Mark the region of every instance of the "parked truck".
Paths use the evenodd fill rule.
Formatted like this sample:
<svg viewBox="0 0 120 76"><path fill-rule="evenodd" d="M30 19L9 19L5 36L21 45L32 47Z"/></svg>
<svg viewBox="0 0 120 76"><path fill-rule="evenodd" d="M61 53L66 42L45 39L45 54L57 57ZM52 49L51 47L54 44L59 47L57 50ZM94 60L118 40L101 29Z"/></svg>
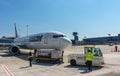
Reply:
<svg viewBox="0 0 120 76"><path fill-rule="evenodd" d="M93 60L92 65L95 66L100 66L104 64L104 61L102 52L100 48L98 47L84 47L84 54L69 54L68 57L68 61L72 66L79 65L85 65L86 61L86 54L88 50L92 50L91 51L93 55Z"/></svg>
<svg viewBox="0 0 120 76"><path fill-rule="evenodd" d="M39 49L41 50L37 50L36 53L36 61L37 63L45 61L45 62L56 63L64 61L63 60L63 53L65 52L57 49Z"/></svg>

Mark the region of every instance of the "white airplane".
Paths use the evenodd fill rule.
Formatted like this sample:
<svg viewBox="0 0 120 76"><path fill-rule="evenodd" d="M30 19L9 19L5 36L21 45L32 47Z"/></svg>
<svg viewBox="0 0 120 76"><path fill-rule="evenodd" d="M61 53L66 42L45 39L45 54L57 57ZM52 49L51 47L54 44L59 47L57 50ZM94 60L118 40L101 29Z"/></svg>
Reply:
<svg viewBox="0 0 120 76"><path fill-rule="evenodd" d="M14 43L8 48L10 49L8 49L10 54L15 55L20 54L20 48L27 49L34 49L32 50L39 49L57 49L64 50L64 49L72 44L71 40L64 34L60 32L49 32L36 34L23 37L18 37L17 30L16 31L16 26L15 24L15 28L16 36L17 38L14 39Z"/></svg>

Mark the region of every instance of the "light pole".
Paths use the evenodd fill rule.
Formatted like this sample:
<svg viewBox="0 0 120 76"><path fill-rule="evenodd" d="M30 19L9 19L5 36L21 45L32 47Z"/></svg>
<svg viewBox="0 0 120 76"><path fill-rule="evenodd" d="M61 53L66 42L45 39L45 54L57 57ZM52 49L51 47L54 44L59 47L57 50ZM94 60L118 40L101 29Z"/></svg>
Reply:
<svg viewBox="0 0 120 76"><path fill-rule="evenodd" d="M19 37L21 33L21 29L19 28L18 27L19 31Z"/></svg>
<svg viewBox="0 0 120 76"><path fill-rule="evenodd" d="M109 38L109 41L113 40L111 38L111 34L108 34Z"/></svg>
<svg viewBox="0 0 120 76"><path fill-rule="evenodd" d="M28 25L26 25L27 31L27 38L28 36Z"/></svg>
<svg viewBox="0 0 120 76"><path fill-rule="evenodd" d="M109 38L109 42L108 40L110 46L113 45L112 42L112 38L111 34L108 34Z"/></svg>

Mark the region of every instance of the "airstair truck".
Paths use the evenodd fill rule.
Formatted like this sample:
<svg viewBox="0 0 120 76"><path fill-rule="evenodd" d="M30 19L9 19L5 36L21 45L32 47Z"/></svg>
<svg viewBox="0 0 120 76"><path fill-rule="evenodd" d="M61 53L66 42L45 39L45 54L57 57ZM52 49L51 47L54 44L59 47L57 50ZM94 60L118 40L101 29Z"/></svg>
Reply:
<svg viewBox="0 0 120 76"><path fill-rule="evenodd" d="M69 54L68 57L68 61L72 66L79 65L85 65L86 61L86 54L88 50L92 50L91 51L93 55L93 60L92 65L95 66L100 66L104 64L104 61L102 52L100 48L98 47L84 47L84 54Z"/></svg>
<svg viewBox="0 0 120 76"><path fill-rule="evenodd" d="M63 60L63 51L56 49L39 49L41 50L37 50L36 55L36 61L37 63L41 62L45 62L56 63L64 61Z"/></svg>

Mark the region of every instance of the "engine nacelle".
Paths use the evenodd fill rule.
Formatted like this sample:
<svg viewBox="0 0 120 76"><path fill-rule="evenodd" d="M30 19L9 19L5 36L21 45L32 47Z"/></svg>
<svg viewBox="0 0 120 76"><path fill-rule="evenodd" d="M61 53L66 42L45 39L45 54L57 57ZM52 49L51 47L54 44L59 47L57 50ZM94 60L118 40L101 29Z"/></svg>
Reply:
<svg viewBox="0 0 120 76"><path fill-rule="evenodd" d="M9 49L8 49L10 54L12 55L16 55L20 54L20 51L19 46L10 46Z"/></svg>

